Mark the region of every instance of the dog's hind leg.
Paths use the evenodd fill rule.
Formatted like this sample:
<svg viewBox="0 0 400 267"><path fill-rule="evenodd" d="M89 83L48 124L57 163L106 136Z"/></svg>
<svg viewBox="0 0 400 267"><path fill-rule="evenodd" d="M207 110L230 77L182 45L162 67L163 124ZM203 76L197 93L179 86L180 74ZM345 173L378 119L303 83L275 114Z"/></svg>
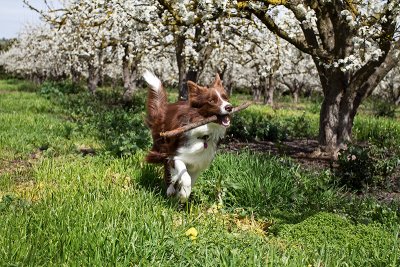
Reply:
<svg viewBox="0 0 400 267"><path fill-rule="evenodd" d="M172 196L176 194L176 191L175 186L176 180L173 184L171 174L171 168L173 167L173 163L169 160L164 162L164 180L167 190L167 196Z"/></svg>

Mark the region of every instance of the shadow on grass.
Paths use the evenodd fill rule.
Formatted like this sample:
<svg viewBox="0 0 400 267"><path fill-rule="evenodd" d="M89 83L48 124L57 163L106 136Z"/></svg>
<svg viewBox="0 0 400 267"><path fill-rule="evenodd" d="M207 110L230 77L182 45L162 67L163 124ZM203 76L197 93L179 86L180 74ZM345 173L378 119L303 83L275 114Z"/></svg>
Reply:
<svg viewBox="0 0 400 267"><path fill-rule="evenodd" d="M281 232L283 226L286 225L293 225L298 224L317 214L322 211L315 209L317 210L312 210L304 212L299 212L287 211L283 210L281 211L277 211L270 213L268 217L273 218L274 222L270 228L268 228L268 233L272 234L276 236Z"/></svg>
<svg viewBox="0 0 400 267"><path fill-rule="evenodd" d="M189 214L191 205L195 205L195 204L191 197L188 202L182 203L175 197L168 197L166 193L166 186L163 179L163 169L161 165L145 164L141 169L138 177L137 178L138 185L149 192L153 192L163 200L162 202L167 208L171 208L175 210L185 211Z"/></svg>
<svg viewBox="0 0 400 267"><path fill-rule="evenodd" d="M162 165L144 164L140 171L137 181L139 186L148 191L153 192L157 195L164 200L163 202L166 207L175 209L183 212L190 213L192 206L197 206L204 202L204 199L196 192L192 192L187 202L181 202L176 196L168 197L166 193L166 187L165 183L163 179L163 169Z"/></svg>
<svg viewBox="0 0 400 267"><path fill-rule="evenodd" d="M137 178L138 185L145 189L149 191L151 191L158 195L165 196L166 196L166 190L164 182L162 178L162 174L163 170L162 171L162 166L158 165L148 164L144 164L140 171L139 175Z"/></svg>

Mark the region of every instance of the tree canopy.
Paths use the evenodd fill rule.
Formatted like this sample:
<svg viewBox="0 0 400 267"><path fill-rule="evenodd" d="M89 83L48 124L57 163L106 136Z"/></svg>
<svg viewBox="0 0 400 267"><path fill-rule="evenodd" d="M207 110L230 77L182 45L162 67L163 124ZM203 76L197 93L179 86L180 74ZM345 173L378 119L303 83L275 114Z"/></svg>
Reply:
<svg viewBox="0 0 400 267"><path fill-rule="evenodd" d="M130 101L136 90L136 84L145 68L153 70L168 84L178 86L181 98L186 98L186 80L192 80L207 84L215 72L220 73L229 92L236 88L250 88L256 101L263 95L264 103L273 104L274 88L288 92L296 98L300 92L308 94L313 90L321 91L324 99L321 105L319 141L323 149L330 151L343 147L350 141L353 121L361 101L379 88L379 93L391 89L392 95L397 93L393 85L395 69L390 76L386 75L398 65L400 54L400 31L399 0L372 1L336 0L255 0L251 1L203 0L189 1L155 0L145 1L141 0L59 1L57 5L50 5L45 1L47 8L39 10L27 0L23 0L25 4L43 17L43 24L27 27L9 50L0 56L0 63L6 69L38 80L68 78L75 82L86 79L89 91L95 94L97 86L105 79L123 83L125 101Z"/></svg>

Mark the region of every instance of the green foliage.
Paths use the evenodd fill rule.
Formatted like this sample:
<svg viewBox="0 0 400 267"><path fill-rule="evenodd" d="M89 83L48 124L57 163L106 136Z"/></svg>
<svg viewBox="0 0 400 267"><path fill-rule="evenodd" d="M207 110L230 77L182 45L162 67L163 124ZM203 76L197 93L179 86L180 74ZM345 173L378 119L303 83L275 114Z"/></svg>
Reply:
<svg viewBox="0 0 400 267"><path fill-rule="evenodd" d="M24 80L22 80L14 78L10 78L5 80L0 80L0 90L14 91L29 92L34 92L38 91L39 87L39 86L32 82Z"/></svg>
<svg viewBox="0 0 400 267"><path fill-rule="evenodd" d="M347 218L341 216L324 212L320 212L295 225L284 225L278 235L288 241L290 245L298 246L299 248L304 250L306 255L320 255L333 266L342 263L340 258L333 259L331 255L340 255L343 260L353 266L395 266L400 263L399 252L396 248L398 245L398 230L392 231L383 230L379 224L362 225L364 224L353 225Z"/></svg>
<svg viewBox="0 0 400 267"><path fill-rule="evenodd" d="M103 139L107 150L117 155L129 155L140 149L148 148L150 144L149 132L147 128L144 124L144 114L136 113L131 109L126 110L115 108L101 113L94 117L92 122L94 123L96 128L99 129L99 137Z"/></svg>
<svg viewBox="0 0 400 267"><path fill-rule="evenodd" d="M312 137L316 135L315 128L312 124L310 117L304 113L293 116L289 116L284 114L272 113L266 114L258 111L246 110L237 115L234 116L232 120L232 125L228 130L228 135L236 139L244 141L251 141L255 140L264 141L271 141L275 142L284 141L291 138L299 138L303 137L308 138Z"/></svg>
<svg viewBox="0 0 400 267"><path fill-rule="evenodd" d="M377 100L375 100L373 107L373 111L375 115L375 116L382 117L394 118L395 117L396 109L396 105L393 104L387 101Z"/></svg>
<svg viewBox="0 0 400 267"><path fill-rule="evenodd" d="M379 223L386 226L388 228L394 228L400 223L399 205L394 201L388 204L383 204L378 202L372 197L354 197L348 196L345 200L344 204L341 209L340 209L342 213L347 215L353 221L357 223L364 224Z"/></svg>
<svg viewBox="0 0 400 267"><path fill-rule="evenodd" d="M39 87L38 85L31 82L28 82L24 81L19 84L18 89L19 91L28 92L37 92Z"/></svg>
<svg viewBox="0 0 400 267"><path fill-rule="evenodd" d="M400 160L399 156L392 155L388 149L384 147L380 148L376 146L372 145L369 147L364 147L356 145L351 145L345 150L341 150L337 162L338 165L336 173L337 176L341 185L345 185L352 190L360 190L372 186L382 186L389 183L391 175L399 164Z"/></svg>
<svg viewBox="0 0 400 267"><path fill-rule="evenodd" d="M107 153L111 153L118 156L134 154L138 150L147 148L150 144L150 136L148 128L144 124L144 99L143 94L135 98L129 107L121 103L121 91L117 91L109 88L97 91L96 97L76 87L69 83L45 83L42 88L41 95L51 99L65 108L69 116L80 125L81 130L87 132L95 132L99 138L103 141L104 148Z"/></svg>
<svg viewBox="0 0 400 267"><path fill-rule="evenodd" d="M218 195L223 194L224 204L228 207L243 207L250 211L254 211L266 215L270 215L277 210L283 210L290 211L294 213L298 212L307 213L307 211L323 208L326 209L331 209L333 199L338 198L332 187L329 183L330 179L328 173L322 173L318 176L305 173L300 170L298 165L293 163L289 159L272 157L264 154L254 154L246 152L238 154L224 154L218 157L213 164L204 174L205 178L200 181L200 183L207 183L207 188L212 191L201 192L201 195L208 195L210 199L216 199ZM213 185L217 184L216 189Z"/></svg>
<svg viewBox="0 0 400 267"><path fill-rule="evenodd" d="M321 107L321 102L312 102L308 105L307 106L307 112L309 112L313 114L319 114Z"/></svg>
<svg viewBox="0 0 400 267"><path fill-rule="evenodd" d="M264 116L258 113L246 113L244 112L239 115L233 117L232 122L232 126L228 130L227 134L238 140L251 141L255 140L272 141L281 141L287 138L286 132L284 126L281 122L276 122L271 120L268 116Z"/></svg>
<svg viewBox="0 0 400 267"><path fill-rule="evenodd" d="M400 124L396 120L384 118L377 118L362 116L358 116L355 120L353 129L353 133L355 140L360 141L368 141L373 144L380 146L391 147L392 149L400 151L399 149L400 145Z"/></svg>
<svg viewBox="0 0 400 267"><path fill-rule="evenodd" d="M42 95L19 91L7 83L8 89L0 97L0 266L190 266L340 266L344 264L351 266L396 266L400 265L399 256L398 229L399 225L398 203L386 204L344 193L333 185L329 171L307 172L289 159L247 152L232 154L224 152L217 156L210 168L200 176L193 190L193 200L183 207L175 200L164 197L160 167L143 163L146 148L118 148L124 138L140 144L135 136L123 136L130 132L140 135L145 127L139 124L143 121L144 96L140 93L129 108L118 101L120 93L102 88L95 97L84 92L51 94L47 100ZM276 125L285 126L289 132L300 131L300 126L295 131L290 118L297 117L293 125L311 125L315 130L314 117L305 114L303 122L303 112L283 110L274 111L264 107L254 107L250 111L262 113ZM91 156L84 156L76 150L80 145L96 148L97 153ZM184 232L194 226L199 234L196 240L190 240ZM122 135L116 144L106 144Z"/></svg>
<svg viewBox="0 0 400 267"><path fill-rule="evenodd" d="M7 158L5 154L10 154L11 159L17 159L22 156L28 154L33 153L38 149L47 144L48 149L45 151L63 151L73 149L65 138L65 127L71 124L59 120L60 109L52 105L49 100L39 97L34 94L24 92L17 91L7 94L1 94L0 101L0 154L3 156L2 159ZM83 136L79 136L72 130L69 134L71 140L79 139L84 140Z"/></svg>
<svg viewBox="0 0 400 267"><path fill-rule="evenodd" d="M77 85L75 85L68 81L58 82L48 81L44 83L43 83L40 89L39 93L46 98L55 97L57 98L62 97L66 94L75 94L83 90L83 88Z"/></svg>
<svg viewBox="0 0 400 267"><path fill-rule="evenodd" d="M315 135L315 133L311 124L310 118L306 116L306 113L303 113L301 116L285 119L285 124L287 125L289 134L292 138L294 137L299 138L304 137L308 138L316 136Z"/></svg>

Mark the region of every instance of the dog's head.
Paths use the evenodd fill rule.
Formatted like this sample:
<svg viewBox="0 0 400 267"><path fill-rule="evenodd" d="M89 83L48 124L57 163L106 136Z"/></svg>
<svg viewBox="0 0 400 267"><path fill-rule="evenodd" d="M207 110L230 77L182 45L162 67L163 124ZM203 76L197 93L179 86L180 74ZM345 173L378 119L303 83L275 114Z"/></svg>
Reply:
<svg viewBox="0 0 400 267"><path fill-rule="evenodd" d="M230 126L230 118L229 114L231 113L233 109L232 105L228 101L228 95L223 86L220 78L218 74L216 74L214 82L208 87L204 87L197 84L191 81L188 81L189 101L191 106L198 109L200 114L205 117L209 117L215 114L219 119L220 124L226 127Z"/></svg>

